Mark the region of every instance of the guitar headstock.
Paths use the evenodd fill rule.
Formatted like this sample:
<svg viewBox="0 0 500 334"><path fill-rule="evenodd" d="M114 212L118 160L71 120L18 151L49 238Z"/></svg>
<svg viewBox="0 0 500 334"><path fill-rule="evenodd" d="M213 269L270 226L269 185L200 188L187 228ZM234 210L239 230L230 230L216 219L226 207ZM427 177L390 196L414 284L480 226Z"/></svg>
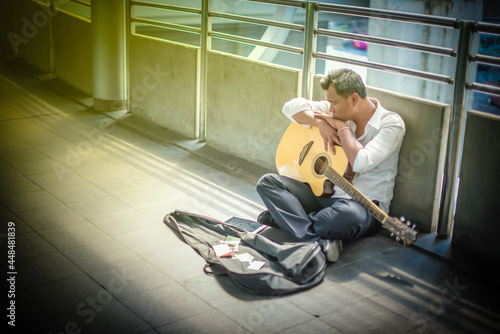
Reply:
<svg viewBox="0 0 500 334"><path fill-rule="evenodd" d="M404 245L408 245L416 241L417 239L418 232L414 230L415 226L410 227L411 223L410 221L406 221L404 217L400 219L393 217L389 217L385 223L389 232L391 232L391 236L397 241L401 241Z"/></svg>

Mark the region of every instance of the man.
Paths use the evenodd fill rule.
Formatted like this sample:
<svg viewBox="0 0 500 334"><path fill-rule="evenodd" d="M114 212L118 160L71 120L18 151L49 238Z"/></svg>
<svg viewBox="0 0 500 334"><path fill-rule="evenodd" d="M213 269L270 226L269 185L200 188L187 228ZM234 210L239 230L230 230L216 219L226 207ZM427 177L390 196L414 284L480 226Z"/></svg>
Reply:
<svg viewBox="0 0 500 334"><path fill-rule="evenodd" d="M350 69L331 70L321 81L321 86L326 92L326 101L312 101L301 98L292 99L284 105L283 112L290 120L308 127L317 126L324 140L325 150L335 152L335 145L342 146L353 171L357 173L352 183L357 189L387 213L393 194L399 152L405 132L405 125L400 116L383 108L378 100L366 96L366 88L359 75ZM258 181L257 190L268 210L259 215L259 223L276 226L292 235L299 241L318 241L330 262L337 262L342 246L342 240L350 240L372 235L379 230L380 224L358 203L336 186L331 196L315 196L309 185L284 176L273 174L266 174ZM328 182L324 186L328 193Z"/></svg>

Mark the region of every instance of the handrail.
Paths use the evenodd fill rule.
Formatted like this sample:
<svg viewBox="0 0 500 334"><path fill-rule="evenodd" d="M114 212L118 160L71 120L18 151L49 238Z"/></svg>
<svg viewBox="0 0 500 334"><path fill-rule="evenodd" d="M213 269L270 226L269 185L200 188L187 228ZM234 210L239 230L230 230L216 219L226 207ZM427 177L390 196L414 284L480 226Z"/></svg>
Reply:
<svg viewBox="0 0 500 334"><path fill-rule="evenodd" d="M500 66L500 57L491 56L480 54L476 54L475 56L471 56L469 57L469 61L474 61L478 63L489 65L498 66Z"/></svg>
<svg viewBox="0 0 500 334"><path fill-rule="evenodd" d="M248 0L246 1L254 2L278 5L301 8L305 8L306 4L306 2L305 1L293 0Z"/></svg>
<svg viewBox="0 0 500 334"><path fill-rule="evenodd" d="M200 34L201 32L201 28L194 27L178 24L168 23L156 20L147 19L131 16L130 18L130 22L140 23L148 25L182 32ZM158 8L158 9L175 11L201 15L201 9L180 6L170 5L158 3L154 3L143 1L137 1L131 0L131 6L139 6L153 8Z"/></svg>
<svg viewBox="0 0 500 334"><path fill-rule="evenodd" d="M211 12L208 14L212 17L220 18L238 21L256 24L282 28L299 31L304 31L304 26L302 25L271 20L265 19L260 19L246 16L216 12Z"/></svg>
<svg viewBox="0 0 500 334"><path fill-rule="evenodd" d="M472 83L468 83L467 85L467 89L478 92L488 94L497 95L495 96L500 96L500 87L490 85L486 84L476 83L478 82L474 82Z"/></svg>
<svg viewBox="0 0 500 334"><path fill-rule="evenodd" d="M336 13L348 15L395 20L437 26L456 29L460 27L458 19L453 18L401 12L373 8L369 8L347 5L342 5L326 3L316 3L316 10L320 12ZM457 52L453 49L425 44L402 41L386 38L330 30L330 29L319 28L315 30L315 34L323 36L340 38L358 40L370 43L393 47L402 48L446 56L457 57ZM315 52L314 57L321 59L335 61L362 66L378 70L401 74L452 85L455 80L449 76L390 65L369 61L358 60L339 56L335 56L320 52Z"/></svg>
<svg viewBox="0 0 500 334"><path fill-rule="evenodd" d="M466 89L486 94L500 96L500 87L482 83L473 82L466 84ZM482 33L489 34L500 35L500 25L491 23L482 22L478 22L473 25L473 32L480 34ZM500 57L496 56L492 56L481 54L477 54L473 56L469 56L469 62L475 62L481 64L496 66L500 66Z"/></svg>
<svg viewBox="0 0 500 334"><path fill-rule="evenodd" d="M500 96L500 87L494 86L488 84L473 82L466 84L466 89L486 94ZM500 24L495 24L483 22L476 22L473 27L473 31L476 33L482 33L500 35ZM496 56L492 56L480 54L477 54L473 56L469 56L469 62L475 62L481 64L496 66L500 66L500 57Z"/></svg>
<svg viewBox="0 0 500 334"><path fill-rule="evenodd" d="M474 27L474 32L490 34L500 35L500 25L491 23L481 22L477 22Z"/></svg>
<svg viewBox="0 0 500 334"><path fill-rule="evenodd" d="M344 14L356 16L379 18L417 23L453 28L459 28L459 20L452 18L430 15L401 12L381 9L360 7L356 6L325 3L318 3L317 7L319 11Z"/></svg>
<svg viewBox="0 0 500 334"><path fill-rule="evenodd" d="M140 6L153 8L157 8L167 10L184 12L196 14L201 14L201 9L199 9L188 7L179 6L163 4L159 3L154 3L142 1L136 1L132 0L131 3L132 6Z"/></svg>
<svg viewBox="0 0 500 334"><path fill-rule="evenodd" d="M132 22L133 22L145 24L152 26L154 26L168 29L173 30L191 33L195 33L199 34L201 32L201 28L192 27L184 25L175 24L152 20L133 17L132 16L131 21Z"/></svg>
<svg viewBox="0 0 500 334"><path fill-rule="evenodd" d="M297 54L304 55L304 49L298 47L290 46L278 43L267 42L257 39L226 33L214 31L210 29L208 32L208 36L220 39L257 46L261 46ZM211 18L219 18L232 20L286 29L297 31L304 32L306 26L298 24L273 20L256 18L247 16L210 11L208 14ZM305 6L305 1L285 0L248 0L246 1L277 5L290 6L304 8Z"/></svg>
<svg viewBox="0 0 500 334"><path fill-rule="evenodd" d="M210 31L209 36L221 39L237 42L253 45L263 46L293 53L299 54L303 54L303 49L301 48L289 46L281 44L274 43L268 42L264 42L260 40L255 39L241 36L218 32Z"/></svg>
<svg viewBox="0 0 500 334"><path fill-rule="evenodd" d="M346 39L352 39L375 44L415 50L442 55L456 57L456 51L451 48L448 48L430 45L403 41L386 38L362 35L353 33L334 31L322 28L317 29L317 35L341 38Z"/></svg>
<svg viewBox="0 0 500 334"><path fill-rule="evenodd" d="M431 80L448 84L453 84L454 79L448 76L427 72L417 70L413 70L401 67L390 65L388 65L376 62L358 60L350 58L346 58L335 56L330 55L321 52L317 52L316 57L320 59L336 61L350 64L363 66L374 69L384 71L408 75L410 76Z"/></svg>
<svg viewBox="0 0 500 334"><path fill-rule="evenodd" d="M69 0L67 1L72 2L89 8L91 7L91 4L87 2L80 0Z"/></svg>

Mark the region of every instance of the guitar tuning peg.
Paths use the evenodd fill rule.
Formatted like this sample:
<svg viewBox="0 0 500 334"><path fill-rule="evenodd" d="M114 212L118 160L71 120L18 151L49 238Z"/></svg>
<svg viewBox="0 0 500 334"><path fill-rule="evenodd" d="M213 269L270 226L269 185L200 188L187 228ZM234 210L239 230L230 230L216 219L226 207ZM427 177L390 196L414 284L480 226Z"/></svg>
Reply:
<svg viewBox="0 0 500 334"><path fill-rule="evenodd" d="M391 238L394 237L394 233L391 233L390 236Z"/></svg>
<svg viewBox="0 0 500 334"><path fill-rule="evenodd" d="M417 224L413 224L412 229L413 231L415 229L416 225Z"/></svg>
<svg viewBox="0 0 500 334"><path fill-rule="evenodd" d="M401 222L404 222L406 220L404 216L401 216L400 219Z"/></svg>
<svg viewBox="0 0 500 334"><path fill-rule="evenodd" d="M411 224L410 220L409 222L408 220L406 223L407 226L410 226Z"/></svg>
<svg viewBox="0 0 500 334"><path fill-rule="evenodd" d="M395 237L397 238L394 240L399 241L401 240L400 237Z"/></svg>

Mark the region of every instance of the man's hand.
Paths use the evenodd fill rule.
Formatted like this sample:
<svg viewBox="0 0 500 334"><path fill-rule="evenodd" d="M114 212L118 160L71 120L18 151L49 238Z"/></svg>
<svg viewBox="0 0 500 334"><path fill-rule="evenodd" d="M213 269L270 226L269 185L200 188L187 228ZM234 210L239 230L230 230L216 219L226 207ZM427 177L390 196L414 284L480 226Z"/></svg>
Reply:
<svg viewBox="0 0 500 334"><path fill-rule="evenodd" d="M325 139L325 136L322 135L325 140L325 148L327 144L327 140L330 145L335 144L342 147L348 159L352 166L354 166L354 163L359 150L363 149L363 145L356 139L351 131L345 131L341 143L338 130L343 128L347 126L347 125L343 120L335 118L333 116L321 113L315 113L314 116L317 119L321 119L333 130L334 134L330 134L328 138L335 138L328 141L331 139Z"/></svg>
<svg viewBox="0 0 500 334"><path fill-rule="evenodd" d="M333 118L333 116L318 110L303 110L303 111L296 113L293 117L296 122L300 124L306 124L318 127L321 135L324 140L324 145L326 153L330 149L333 154L335 154L335 145L340 146L340 140L337 134L337 126L336 122L343 122L337 119Z"/></svg>
<svg viewBox="0 0 500 334"><path fill-rule="evenodd" d="M318 126L320 133L324 140L324 144L325 150L327 153L329 148L334 155L335 153L335 145L340 146L340 140L337 135L337 131L333 124L330 120L333 120L333 117L325 114L318 111L314 111L314 116L322 120Z"/></svg>

